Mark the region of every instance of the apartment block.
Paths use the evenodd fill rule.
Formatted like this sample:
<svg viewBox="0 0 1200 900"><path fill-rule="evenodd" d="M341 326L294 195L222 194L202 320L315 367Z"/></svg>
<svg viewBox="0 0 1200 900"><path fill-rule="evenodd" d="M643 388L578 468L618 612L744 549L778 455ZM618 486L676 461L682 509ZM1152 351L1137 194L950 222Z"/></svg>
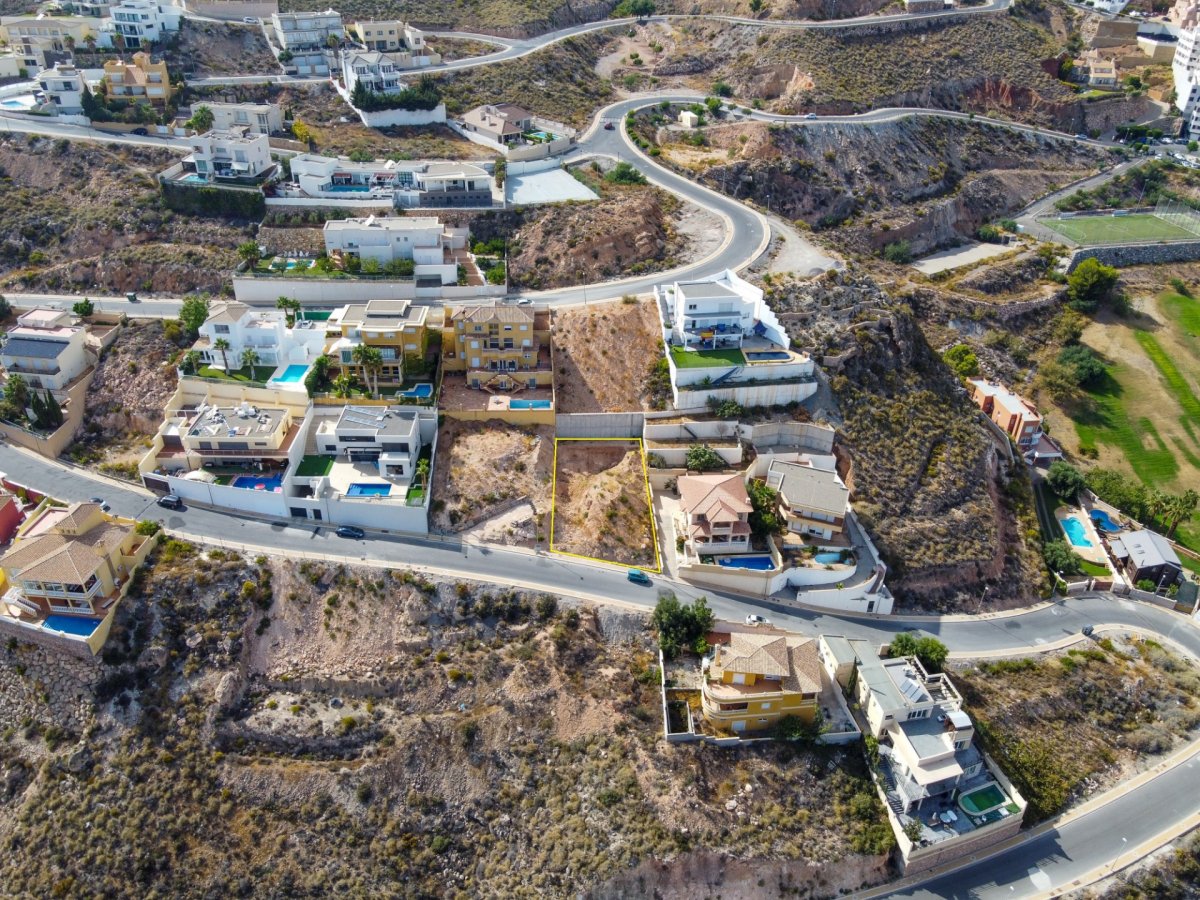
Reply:
<svg viewBox="0 0 1200 900"><path fill-rule="evenodd" d="M553 381L550 339L551 325L549 308L501 304L447 306L443 313L442 334L443 372L464 374L467 386L475 389L498 390L550 388Z"/></svg>
<svg viewBox="0 0 1200 900"><path fill-rule="evenodd" d="M270 175L275 165L272 160L268 135L251 133L241 127L228 130L212 130L202 135L195 135L190 138L192 152L183 159L184 169L194 172L206 181L260 182Z"/></svg>
<svg viewBox="0 0 1200 900"><path fill-rule="evenodd" d="M85 47L89 40L101 45L100 37L103 20L97 17L73 16L56 16L41 13L34 15L0 16L0 37L19 57L23 67L32 72L50 68L59 62L70 63L73 47Z"/></svg>
<svg viewBox="0 0 1200 900"><path fill-rule="evenodd" d="M426 322L428 307L415 305L407 301L392 301L374 300L362 305L348 305L333 312L326 324L326 333L338 334L327 347L327 352L342 371L351 375L363 383L367 383L367 374L355 359L355 348L362 345L379 349L383 362L378 380L381 385L400 385L404 379L406 358L413 367L423 360L428 342Z"/></svg>

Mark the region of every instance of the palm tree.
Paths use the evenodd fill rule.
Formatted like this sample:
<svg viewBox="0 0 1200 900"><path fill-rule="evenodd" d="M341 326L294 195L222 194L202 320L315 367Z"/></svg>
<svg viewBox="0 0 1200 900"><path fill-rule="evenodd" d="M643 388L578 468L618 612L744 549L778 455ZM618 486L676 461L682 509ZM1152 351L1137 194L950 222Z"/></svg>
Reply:
<svg viewBox="0 0 1200 900"><path fill-rule="evenodd" d="M213 345L214 349L218 351L221 355L224 371L228 373L229 369L227 353L231 348L230 342L224 338L218 338Z"/></svg>
<svg viewBox="0 0 1200 900"><path fill-rule="evenodd" d="M293 325L301 308L300 302L296 299L290 298L286 296L278 296L276 303L276 308L284 310L287 314L289 328L292 324Z"/></svg>
<svg viewBox="0 0 1200 900"><path fill-rule="evenodd" d="M379 379L383 366L383 358L381 350L370 346L369 351L366 355L366 368L371 378L372 386L372 393L374 397L379 398Z"/></svg>
<svg viewBox="0 0 1200 900"><path fill-rule="evenodd" d="M357 344L352 351L352 360L363 369L364 380L367 384L373 395L377 394L377 376L382 367L382 354L378 349L364 344ZM375 375L375 382L371 382L371 377Z"/></svg>
<svg viewBox="0 0 1200 900"><path fill-rule="evenodd" d="M1178 525L1190 518L1200 501L1200 493L1192 489L1188 489L1182 494L1171 498L1170 505L1166 513L1170 523L1166 537L1173 537Z"/></svg>
<svg viewBox="0 0 1200 900"><path fill-rule="evenodd" d="M250 369L251 376L251 380L256 380L256 373L255 368L260 361L260 358L255 349L251 347L247 347L242 350L241 359L242 367Z"/></svg>
<svg viewBox="0 0 1200 900"><path fill-rule="evenodd" d="M430 463L428 458L423 457L418 460L415 471L416 476L422 489L426 489L426 484L429 473Z"/></svg>
<svg viewBox="0 0 1200 900"><path fill-rule="evenodd" d="M332 381L333 396L344 399L349 398L352 390L353 382L353 378L347 373L343 372Z"/></svg>
<svg viewBox="0 0 1200 900"><path fill-rule="evenodd" d="M184 355L181 367L185 374L195 374L199 371L201 358L200 353L195 350L190 350Z"/></svg>

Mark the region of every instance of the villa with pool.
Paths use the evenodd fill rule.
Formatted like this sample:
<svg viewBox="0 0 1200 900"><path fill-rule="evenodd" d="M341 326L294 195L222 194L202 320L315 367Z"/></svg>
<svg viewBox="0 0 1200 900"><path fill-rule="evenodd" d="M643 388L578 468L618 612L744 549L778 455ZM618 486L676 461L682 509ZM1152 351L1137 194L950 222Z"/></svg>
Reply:
<svg viewBox="0 0 1200 900"><path fill-rule="evenodd" d="M929 673L915 657L883 657L865 641L851 641L842 637L822 635L820 655L829 675L856 699L863 731L879 740L875 782L898 841L904 874L919 873L1007 840L1019 831L1027 803L1000 769L975 742L974 724L963 708L963 699L946 673Z"/></svg>
<svg viewBox="0 0 1200 900"><path fill-rule="evenodd" d="M305 392L303 381L309 366L325 350L326 326L324 322L305 319L303 309L292 323L284 310L256 308L233 300L219 300L211 305L208 317L199 330L199 336L192 349L199 354L201 365L199 375L226 376L242 372L248 381L263 381L279 389Z"/></svg>

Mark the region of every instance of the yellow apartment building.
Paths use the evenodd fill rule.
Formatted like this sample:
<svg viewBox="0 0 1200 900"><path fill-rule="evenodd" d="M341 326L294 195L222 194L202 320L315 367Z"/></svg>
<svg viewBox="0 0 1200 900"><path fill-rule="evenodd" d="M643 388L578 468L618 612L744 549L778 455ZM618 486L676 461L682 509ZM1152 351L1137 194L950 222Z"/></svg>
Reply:
<svg viewBox="0 0 1200 900"><path fill-rule="evenodd" d="M702 709L705 719L716 728L736 733L768 731L786 716L795 716L811 724L817 712L822 668L816 640L802 636L774 633L732 632L728 644L718 644L711 660L706 660L706 669L701 691Z"/></svg>
<svg viewBox="0 0 1200 900"><path fill-rule="evenodd" d="M154 62L147 53L139 51L133 55L131 64L117 59L104 62L103 81L108 98L125 99L134 102L144 100L156 105L165 105L174 93L166 63L162 61Z"/></svg>
<svg viewBox="0 0 1200 900"><path fill-rule="evenodd" d="M549 308L498 304L449 307L445 308L442 332L443 372L464 374L469 388L507 391L522 388L551 388L553 377L550 343L551 319Z"/></svg>
<svg viewBox="0 0 1200 900"><path fill-rule="evenodd" d="M428 344L427 319L428 307L415 305L408 301L375 300L361 305L349 305L335 311L327 322L326 332L332 339L325 350L341 370L355 377L363 384L368 384L366 374L354 358L354 347L365 345L379 349L383 358L383 367L378 379L380 385L399 385L403 382L406 360L410 368L420 364L425 355Z"/></svg>

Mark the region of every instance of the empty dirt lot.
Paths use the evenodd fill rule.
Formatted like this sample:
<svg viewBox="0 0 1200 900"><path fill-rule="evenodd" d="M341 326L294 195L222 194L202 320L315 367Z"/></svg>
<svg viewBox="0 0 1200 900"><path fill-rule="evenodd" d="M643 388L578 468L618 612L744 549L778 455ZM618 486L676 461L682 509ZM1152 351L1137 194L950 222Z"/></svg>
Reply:
<svg viewBox="0 0 1200 900"><path fill-rule="evenodd" d="M519 498L527 497L541 519L549 514L554 439L552 427L526 428L495 422L463 422L446 418L439 431L433 494L439 500L434 517L434 526L443 530L461 531L507 508Z"/></svg>
<svg viewBox="0 0 1200 900"><path fill-rule="evenodd" d="M554 316L557 409L563 413L631 411L647 408L643 403L644 387L649 367L661 353L659 346L660 324L652 300L647 299L631 304L620 301L564 310Z"/></svg>
<svg viewBox="0 0 1200 900"><path fill-rule="evenodd" d="M553 550L595 558L625 565L656 566L656 555L640 444L634 441L588 441L560 440L557 444L554 518L551 538Z"/></svg>

